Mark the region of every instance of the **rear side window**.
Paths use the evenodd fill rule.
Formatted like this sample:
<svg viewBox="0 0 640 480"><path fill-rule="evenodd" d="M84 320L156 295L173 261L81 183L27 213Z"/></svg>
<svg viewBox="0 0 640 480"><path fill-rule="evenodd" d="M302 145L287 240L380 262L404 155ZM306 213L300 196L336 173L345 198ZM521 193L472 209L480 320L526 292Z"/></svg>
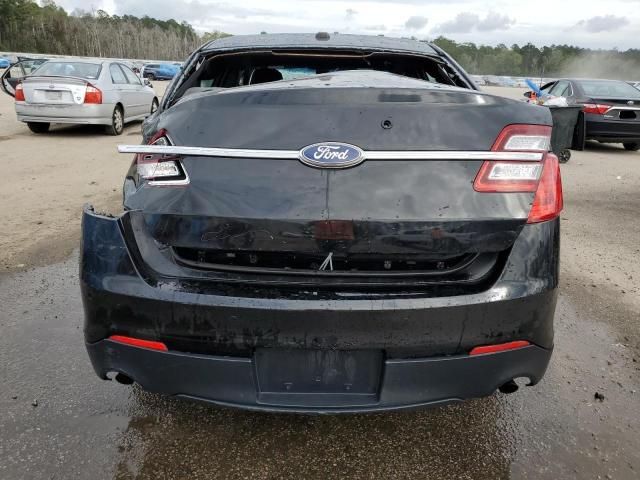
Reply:
<svg viewBox="0 0 640 480"><path fill-rule="evenodd" d="M81 62L69 62L49 61L36 70L37 75L52 76L70 76L91 79L97 79L99 76L101 68L101 64L97 64Z"/></svg>
<svg viewBox="0 0 640 480"><path fill-rule="evenodd" d="M128 83L136 85L138 85L141 83L136 74L127 67L122 65L121 68L123 71L127 79Z"/></svg>
<svg viewBox="0 0 640 480"><path fill-rule="evenodd" d="M635 98L640 98L640 92L630 85L625 82L619 81L606 81L590 80L588 81L581 81L580 84L585 94L590 97L619 97L624 98L628 97Z"/></svg>
<svg viewBox="0 0 640 480"><path fill-rule="evenodd" d="M560 81L555 84L555 85L549 92L551 95L556 96L567 96L567 93L569 89L569 82L567 81Z"/></svg>
<svg viewBox="0 0 640 480"><path fill-rule="evenodd" d="M117 84L127 84L128 82L123 72L120 67L116 64L111 64L110 67L110 71L112 82L112 83Z"/></svg>

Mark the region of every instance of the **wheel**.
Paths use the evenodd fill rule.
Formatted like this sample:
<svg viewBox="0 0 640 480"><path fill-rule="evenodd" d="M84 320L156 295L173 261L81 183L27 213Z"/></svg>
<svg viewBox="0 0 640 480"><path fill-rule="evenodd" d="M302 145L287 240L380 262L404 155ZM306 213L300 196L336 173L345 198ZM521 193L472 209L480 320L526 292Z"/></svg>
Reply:
<svg viewBox="0 0 640 480"><path fill-rule="evenodd" d="M34 133L40 134L41 133L45 133L49 130L50 124L51 123L37 122L27 122L27 125L30 130Z"/></svg>
<svg viewBox="0 0 640 480"><path fill-rule="evenodd" d="M112 114L112 121L111 125L107 126L106 130L107 134L116 136L122 134L124 127L124 117L122 109L120 106L116 106Z"/></svg>
<svg viewBox="0 0 640 480"><path fill-rule="evenodd" d="M156 112L158 108L159 104L159 103L157 98L154 98L152 102L151 107L150 113L152 114Z"/></svg>
<svg viewBox="0 0 640 480"><path fill-rule="evenodd" d="M571 151L568 149L564 149L560 152L559 159L560 163L564 163L568 162L571 157Z"/></svg>
<svg viewBox="0 0 640 480"><path fill-rule="evenodd" d="M151 81L156 79L155 75L152 73L146 73L145 72L144 77L150 80Z"/></svg>
<svg viewBox="0 0 640 480"><path fill-rule="evenodd" d="M624 148L629 151L636 151L640 150L640 143L623 143Z"/></svg>

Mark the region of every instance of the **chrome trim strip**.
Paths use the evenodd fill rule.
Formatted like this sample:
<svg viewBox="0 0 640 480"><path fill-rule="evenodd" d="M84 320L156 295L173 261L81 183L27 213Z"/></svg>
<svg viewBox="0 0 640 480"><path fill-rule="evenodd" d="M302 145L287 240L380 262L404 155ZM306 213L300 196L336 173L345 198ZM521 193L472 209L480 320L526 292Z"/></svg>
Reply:
<svg viewBox="0 0 640 480"><path fill-rule="evenodd" d="M609 112L617 110L636 111L640 110L640 104L637 106L629 106L615 105L608 109L605 113L609 113Z"/></svg>
<svg viewBox="0 0 640 480"><path fill-rule="evenodd" d="M118 151L121 153L142 153L172 155L189 156L202 156L215 157L238 158L254 158L277 159L298 159L299 151L287 150L273 150L239 149L203 147L173 146L144 145L118 145Z"/></svg>
<svg viewBox="0 0 640 480"><path fill-rule="evenodd" d="M499 152L485 151L365 151L365 159L370 160L507 160L530 161L540 161L543 157L543 153L539 152L513 152L503 151Z"/></svg>
<svg viewBox="0 0 640 480"><path fill-rule="evenodd" d="M119 145L117 150L121 153L159 154L166 155L220 157L233 158L274 159L284 159L299 160L300 150L269 150L199 147L176 146L140 145ZM503 151L499 152L483 151L364 151L364 160L500 160L523 161L541 161L544 155L542 152L513 152Z"/></svg>

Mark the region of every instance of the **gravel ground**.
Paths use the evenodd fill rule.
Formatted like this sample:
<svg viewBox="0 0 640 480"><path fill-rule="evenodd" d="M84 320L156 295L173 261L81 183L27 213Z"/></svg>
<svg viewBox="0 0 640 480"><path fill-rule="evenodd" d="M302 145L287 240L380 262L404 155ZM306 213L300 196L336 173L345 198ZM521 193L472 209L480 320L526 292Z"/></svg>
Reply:
<svg viewBox="0 0 640 480"><path fill-rule="evenodd" d="M117 212L122 178L131 158L114 153L117 143L139 143L139 123L128 127L123 137L104 137L98 128L62 127L37 137L15 119L11 99L0 94L0 145L3 151L3 174L0 181L0 220L4 226L0 244L0 383L0 479L259 478L418 478L521 479L595 478L634 479L640 477L640 265L640 221L640 153L627 152L618 146L591 144L562 167L565 195L562 232L562 282L556 318L556 349L546 378L536 387L453 406L403 413L327 417L258 414L218 408L148 394L139 389L99 380L92 372L82 342L82 312L77 279L77 248L81 205L86 202ZM491 89L492 93L520 97L517 89Z"/></svg>

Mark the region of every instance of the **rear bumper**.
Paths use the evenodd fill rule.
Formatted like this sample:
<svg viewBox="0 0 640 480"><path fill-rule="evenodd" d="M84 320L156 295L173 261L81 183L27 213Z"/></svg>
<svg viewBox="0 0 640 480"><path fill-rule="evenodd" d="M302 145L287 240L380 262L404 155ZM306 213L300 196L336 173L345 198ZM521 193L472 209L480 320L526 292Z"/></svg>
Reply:
<svg viewBox="0 0 640 480"><path fill-rule="evenodd" d="M154 351L125 345L108 340L86 345L96 374L104 378L108 372L120 372L132 378L146 390L158 393L204 401L220 405L275 412L280 411L303 413L348 413L393 410L440 405L491 395L497 388L514 378L528 377L533 385L543 377L551 355L551 350L530 346L511 351L474 356L463 355L450 357L406 359L388 359L384 361L381 384L376 394L358 399L348 395L343 399L338 394L328 398L316 395L302 396L274 396L262 391L256 376L254 359Z"/></svg>
<svg viewBox="0 0 640 480"><path fill-rule="evenodd" d="M115 106L111 104L65 105L56 106L54 105L16 103L16 111L18 120L24 122L66 123L71 124L102 124L107 125L111 124L113 110Z"/></svg>
<svg viewBox="0 0 640 480"><path fill-rule="evenodd" d="M585 114L586 124L586 138L610 143L631 143L640 142L640 120L626 121L617 119L607 119L600 115Z"/></svg>
<svg viewBox="0 0 640 480"><path fill-rule="evenodd" d="M308 292L272 292L256 295L256 288L232 288L203 280L183 281L180 277L162 278L140 265L121 218L105 217L84 209L80 275L85 317L85 340L95 370L102 379L111 371L124 373L149 390L248 408L301 411L362 411L434 404L487 395L514 377L528 377L534 384L542 378L553 347L553 320L558 284L559 224L557 220L524 227L499 278L488 290L478 293L443 297L422 295L418 293L365 295L345 292L326 297ZM384 364L375 400L369 399L366 404L354 404L353 400L326 405L265 401L255 380L254 355L258 349L325 351L375 350L384 353ZM507 342L524 339L534 345L505 353L469 357L468 353L474 346ZM114 334L165 342L170 352L164 353L126 346L105 339Z"/></svg>

